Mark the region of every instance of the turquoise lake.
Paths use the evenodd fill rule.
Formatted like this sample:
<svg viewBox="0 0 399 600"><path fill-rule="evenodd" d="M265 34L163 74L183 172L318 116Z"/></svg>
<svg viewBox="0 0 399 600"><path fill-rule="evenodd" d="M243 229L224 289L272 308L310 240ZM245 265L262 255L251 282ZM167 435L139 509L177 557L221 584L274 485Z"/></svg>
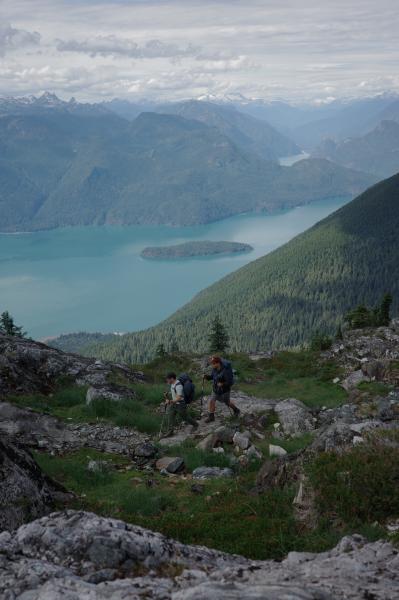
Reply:
<svg viewBox="0 0 399 600"><path fill-rule="evenodd" d="M274 215L251 214L238 216L207 225L187 228L147 227L92 227L72 228L14 235L0 234L0 310L9 310L18 322L36 339L77 331L125 332L141 329L156 324L192 298L196 293L230 272L269 252L292 238L346 203L348 199L339 198L319 202ZM140 253L145 246L172 244L186 241L207 239L250 243L255 249L250 253L199 259L187 259L172 261L157 261L141 259Z"/></svg>

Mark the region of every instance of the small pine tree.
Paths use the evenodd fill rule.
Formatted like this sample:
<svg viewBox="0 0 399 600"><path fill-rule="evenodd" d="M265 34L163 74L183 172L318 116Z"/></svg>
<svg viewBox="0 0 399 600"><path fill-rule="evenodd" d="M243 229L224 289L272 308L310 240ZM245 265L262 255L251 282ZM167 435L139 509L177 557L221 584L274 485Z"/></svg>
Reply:
<svg viewBox="0 0 399 600"><path fill-rule="evenodd" d="M208 338L210 350L212 352L219 352L221 353L225 351L229 345L229 337L226 329L224 325L218 316L216 316L213 321L211 326L211 330Z"/></svg>
<svg viewBox="0 0 399 600"><path fill-rule="evenodd" d="M314 352L328 350L332 344L332 340L330 336L317 330L314 333L311 339L310 348Z"/></svg>
<svg viewBox="0 0 399 600"><path fill-rule="evenodd" d="M344 340L343 339L343 333L341 324L339 324L335 335L335 339L338 341Z"/></svg>
<svg viewBox="0 0 399 600"><path fill-rule="evenodd" d="M176 339L173 339L173 340L170 347L170 352L171 354L175 354L179 352L179 347L177 343Z"/></svg>
<svg viewBox="0 0 399 600"><path fill-rule="evenodd" d="M167 354L165 347L163 343L161 343L157 346L156 351L156 355L158 358L162 358L166 356Z"/></svg>
<svg viewBox="0 0 399 600"><path fill-rule="evenodd" d="M391 319L390 314L391 306L393 301L393 297L390 293L386 293L383 298L378 311L378 325L383 326L388 326Z"/></svg>
<svg viewBox="0 0 399 600"><path fill-rule="evenodd" d="M358 329L375 325L375 316L374 311L370 310L365 305L361 304L352 310L345 316L345 320L349 325L353 329Z"/></svg>
<svg viewBox="0 0 399 600"><path fill-rule="evenodd" d="M0 316L0 332L12 336L25 337L26 333L23 331L23 327L16 325L13 318L8 311L4 311Z"/></svg>

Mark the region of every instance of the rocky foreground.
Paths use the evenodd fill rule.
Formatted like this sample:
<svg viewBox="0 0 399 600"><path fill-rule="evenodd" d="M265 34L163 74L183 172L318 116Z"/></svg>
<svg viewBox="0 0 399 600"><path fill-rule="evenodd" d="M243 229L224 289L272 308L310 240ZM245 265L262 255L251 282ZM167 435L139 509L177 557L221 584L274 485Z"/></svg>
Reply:
<svg viewBox="0 0 399 600"><path fill-rule="evenodd" d="M193 437L198 448L209 451L231 452L236 468L244 469L252 459L265 459L257 477L255 494L277 486L296 485L298 517L309 527L314 516L311 491L302 466L320 451L343 453L354 446L367 443L376 434L398 429L399 417L398 363L399 357L399 325L394 321L391 327L372 331L350 332L320 359L337 361L342 366L342 376L334 382L348 391L348 403L337 407L311 409L295 398L261 399L235 391L235 399L242 411L241 422L235 425L227 421L228 410L220 406L215 424L203 425L194 435L183 425L173 438L164 438L159 449L149 437L130 428L116 427L108 423L67 423L49 415L18 407L6 400L17 394L51 394L61 377L87 389L86 403L102 397L112 402L135 397L135 385L143 383L143 375L125 367L63 353L32 341L0 336L0 455L0 600L126 600L145 599L202 600L225 599L276 600L395 599L399 597L399 553L393 545L384 541L368 543L360 536L345 537L332 551L318 554L292 553L282 562L258 562L200 547L184 545L156 533L115 520L77 511L50 512L69 498L66 490L43 474L30 453L29 447L60 455L84 447L129 456L136 468L155 470L164 462L164 475L179 477L184 465L172 470L165 455L170 447ZM289 454L277 443L308 433L313 437L310 445L300 452ZM370 397L357 386L362 382L389 383L391 391L386 395ZM265 442L264 421L278 417L268 450L269 457L262 454ZM394 448L399 444L393 437L380 435L377 443ZM233 469L224 469L231 478ZM173 465L181 458L172 456ZM198 479L211 476L202 472Z"/></svg>
<svg viewBox="0 0 399 600"><path fill-rule="evenodd" d="M374 599L394 600L399 597L399 553L391 544L383 542L367 543L359 536L343 538L338 546L331 551L319 554L291 553L280 564L273 561L256 562L200 547L183 545L158 534L112 519L101 518L91 513L67 511L48 516L21 527L13 534L6 532L0 533L0 598L7 600L134 600L138 599L175 600L302 600Z"/></svg>

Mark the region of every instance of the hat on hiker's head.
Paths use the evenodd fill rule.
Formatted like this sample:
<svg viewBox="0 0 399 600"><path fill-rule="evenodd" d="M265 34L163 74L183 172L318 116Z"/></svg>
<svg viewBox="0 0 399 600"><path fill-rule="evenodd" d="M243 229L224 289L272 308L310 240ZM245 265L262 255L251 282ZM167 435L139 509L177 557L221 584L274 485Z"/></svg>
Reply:
<svg viewBox="0 0 399 600"><path fill-rule="evenodd" d="M211 364L221 364L222 360L220 356L214 355L210 357L210 360Z"/></svg>

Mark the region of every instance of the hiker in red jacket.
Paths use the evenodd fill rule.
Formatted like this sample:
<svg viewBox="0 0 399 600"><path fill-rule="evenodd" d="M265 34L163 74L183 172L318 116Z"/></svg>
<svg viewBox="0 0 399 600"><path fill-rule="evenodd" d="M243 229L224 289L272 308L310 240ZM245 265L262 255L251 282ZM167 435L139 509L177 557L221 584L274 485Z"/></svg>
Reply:
<svg viewBox="0 0 399 600"><path fill-rule="evenodd" d="M231 401L230 396L231 388L234 383L234 377L232 367L230 362L218 356L212 356L210 360L212 371L211 375L204 374L204 379L209 380L213 382L213 391L209 403L209 413L207 418L204 422L209 423L215 420L216 401L222 402L232 409L236 417L240 416L240 411Z"/></svg>

